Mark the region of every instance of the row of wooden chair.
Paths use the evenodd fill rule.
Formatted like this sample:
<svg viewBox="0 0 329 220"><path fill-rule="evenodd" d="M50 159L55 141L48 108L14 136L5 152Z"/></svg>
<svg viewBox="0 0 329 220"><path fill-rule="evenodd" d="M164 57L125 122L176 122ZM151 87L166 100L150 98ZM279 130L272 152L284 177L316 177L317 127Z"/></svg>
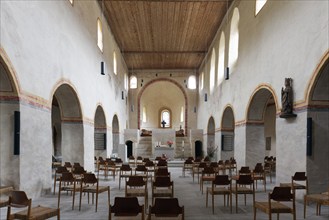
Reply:
<svg viewBox="0 0 329 220"><path fill-rule="evenodd" d="M156 217L164 217L168 219L172 218L184 220L185 219L184 212L184 206L180 206L177 198L156 198L154 204L149 206L149 213L147 219L150 220ZM109 212L109 220L113 219L112 218L112 213L115 216L126 217L133 218L131 217L140 215L140 219L143 220L145 219L145 210L144 205L139 205L137 197L115 197L113 205L110 205Z"/></svg>

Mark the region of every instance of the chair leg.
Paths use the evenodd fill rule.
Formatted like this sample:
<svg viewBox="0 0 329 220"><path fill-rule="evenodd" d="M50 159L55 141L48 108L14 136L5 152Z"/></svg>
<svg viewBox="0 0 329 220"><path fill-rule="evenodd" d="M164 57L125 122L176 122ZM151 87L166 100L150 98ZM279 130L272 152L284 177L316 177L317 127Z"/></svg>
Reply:
<svg viewBox="0 0 329 220"><path fill-rule="evenodd" d="M208 207L208 191L207 189L206 198L206 207Z"/></svg>
<svg viewBox="0 0 329 220"><path fill-rule="evenodd" d="M235 196L236 194L236 213L238 213L238 194L236 192Z"/></svg>
<svg viewBox="0 0 329 220"><path fill-rule="evenodd" d="M254 208L253 212L254 210L254 220L256 220L256 212L257 210L255 206L254 206L253 210Z"/></svg>
<svg viewBox="0 0 329 220"><path fill-rule="evenodd" d="M97 212L98 204L98 192L96 192L96 205L95 212ZM93 194L94 196L94 193Z"/></svg>
<svg viewBox="0 0 329 220"><path fill-rule="evenodd" d="M214 215L214 194L212 194L212 211Z"/></svg>

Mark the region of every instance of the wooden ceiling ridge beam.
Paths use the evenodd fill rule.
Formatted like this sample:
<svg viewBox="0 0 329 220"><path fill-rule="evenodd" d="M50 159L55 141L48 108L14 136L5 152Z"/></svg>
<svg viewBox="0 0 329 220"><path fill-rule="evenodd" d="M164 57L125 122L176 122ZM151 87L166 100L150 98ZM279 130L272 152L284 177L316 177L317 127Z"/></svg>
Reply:
<svg viewBox="0 0 329 220"><path fill-rule="evenodd" d="M201 53L202 54L209 52L207 51L122 51L122 53L127 54L154 54L152 53L163 54L192 54L197 53L197 54Z"/></svg>
<svg viewBox="0 0 329 220"><path fill-rule="evenodd" d="M104 0L104 1L121 2L225 2L228 0ZM97 0L100 1L102 0Z"/></svg>

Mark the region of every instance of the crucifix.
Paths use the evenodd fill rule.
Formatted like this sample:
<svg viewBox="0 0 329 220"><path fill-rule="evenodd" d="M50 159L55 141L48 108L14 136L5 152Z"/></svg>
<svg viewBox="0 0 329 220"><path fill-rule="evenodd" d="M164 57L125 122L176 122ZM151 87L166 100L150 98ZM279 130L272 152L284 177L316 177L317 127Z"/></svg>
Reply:
<svg viewBox="0 0 329 220"><path fill-rule="evenodd" d="M164 120L160 123L162 124L162 128L166 128L165 127L166 122Z"/></svg>

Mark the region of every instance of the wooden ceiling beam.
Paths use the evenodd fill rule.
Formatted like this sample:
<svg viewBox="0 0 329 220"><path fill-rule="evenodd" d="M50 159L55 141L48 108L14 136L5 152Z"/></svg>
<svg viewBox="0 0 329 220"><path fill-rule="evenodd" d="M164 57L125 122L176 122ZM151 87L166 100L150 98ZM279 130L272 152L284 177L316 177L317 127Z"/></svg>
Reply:
<svg viewBox="0 0 329 220"><path fill-rule="evenodd" d="M205 54L208 52L206 51L121 51L122 54L154 54L152 53L159 54L169 54L167 53L172 54Z"/></svg>
<svg viewBox="0 0 329 220"><path fill-rule="evenodd" d="M120 2L167 2L165 3L172 2L231 2L234 0L97 0L100 2L104 1L107 2L105 1Z"/></svg>

